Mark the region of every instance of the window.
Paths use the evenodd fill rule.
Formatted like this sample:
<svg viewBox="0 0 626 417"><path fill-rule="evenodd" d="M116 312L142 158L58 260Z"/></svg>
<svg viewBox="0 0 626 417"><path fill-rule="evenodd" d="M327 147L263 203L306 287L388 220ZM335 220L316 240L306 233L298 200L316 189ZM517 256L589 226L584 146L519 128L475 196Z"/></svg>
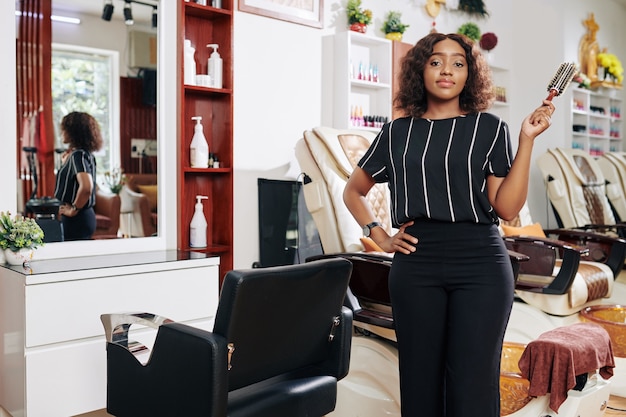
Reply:
<svg viewBox="0 0 626 417"><path fill-rule="evenodd" d="M55 148L63 148L62 139L60 132L60 123L63 116L73 111L80 111L89 113L99 122L103 137L103 148L96 153L97 175L100 183L104 173L119 165L119 87L118 52L70 45L52 44L52 63L52 101L55 136Z"/></svg>

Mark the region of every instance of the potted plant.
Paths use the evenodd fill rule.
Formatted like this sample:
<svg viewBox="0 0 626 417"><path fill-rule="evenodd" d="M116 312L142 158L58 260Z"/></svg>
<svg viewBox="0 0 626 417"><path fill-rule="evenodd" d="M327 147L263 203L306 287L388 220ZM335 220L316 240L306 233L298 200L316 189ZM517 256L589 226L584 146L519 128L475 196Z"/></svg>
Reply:
<svg viewBox="0 0 626 417"><path fill-rule="evenodd" d="M482 18L487 17L489 14L484 4L483 0L460 0L458 4L458 9L471 15L475 15Z"/></svg>
<svg viewBox="0 0 626 417"><path fill-rule="evenodd" d="M402 41L402 36L406 29L410 26L402 23L401 18L401 13L397 11L389 11L387 15L386 19L381 30L386 34L385 37L391 40Z"/></svg>
<svg viewBox="0 0 626 417"><path fill-rule="evenodd" d="M34 219L21 216L22 215L11 216L10 212L0 212L0 247L3 251L7 262L14 265L21 265L31 259L33 250L43 245L44 232Z"/></svg>
<svg viewBox="0 0 626 417"><path fill-rule="evenodd" d="M621 85L623 78L623 74L624 70L620 60L614 54L603 51L597 55L597 61L598 65L604 69L604 77L599 77L605 79L609 78L615 85Z"/></svg>
<svg viewBox="0 0 626 417"><path fill-rule="evenodd" d="M479 41L481 35L481 31L477 24L470 22L466 22L459 27L457 33L464 35L471 39L475 42Z"/></svg>
<svg viewBox="0 0 626 417"><path fill-rule="evenodd" d="M115 194L119 194L121 190L126 181L126 177L121 168L116 167L112 171L108 171L104 173L105 181L111 192Z"/></svg>
<svg viewBox="0 0 626 417"><path fill-rule="evenodd" d="M371 24L372 18L372 11L368 9L361 9L361 0L348 0L347 4L346 9L348 20L350 30L356 31L364 34L367 30L367 25Z"/></svg>

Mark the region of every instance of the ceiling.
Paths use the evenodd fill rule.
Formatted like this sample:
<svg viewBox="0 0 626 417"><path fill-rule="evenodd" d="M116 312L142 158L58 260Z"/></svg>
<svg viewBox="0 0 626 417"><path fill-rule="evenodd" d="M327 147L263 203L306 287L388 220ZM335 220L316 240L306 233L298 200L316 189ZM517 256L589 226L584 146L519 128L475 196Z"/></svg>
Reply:
<svg viewBox="0 0 626 417"><path fill-rule="evenodd" d="M98 16L102 15L104 0L52 0L54 13L60 14L66 11L70 14L78 13ZM131 5L134 20L144 22L150 22L152 12L153 8L145 5L158 5L159 0L139 0L142 4L134 3ZM118 19L122 19L122 12L124 5L124 0L113 0L114 10L113 18Z"/></svg>

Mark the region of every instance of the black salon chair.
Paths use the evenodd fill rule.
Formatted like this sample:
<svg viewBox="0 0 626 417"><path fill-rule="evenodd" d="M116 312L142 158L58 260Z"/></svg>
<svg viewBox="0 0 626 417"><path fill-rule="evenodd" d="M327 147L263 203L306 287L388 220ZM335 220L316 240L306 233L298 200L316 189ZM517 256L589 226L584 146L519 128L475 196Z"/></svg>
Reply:
<svg viewBox="0 0 626 417"><path fill-rule="evenodd" d="M346 376L349 366L352 331L352 311L342 306L352 268L350 261L337 258L303 264L234 271L227 273L223 283L213 333L149 314L105 314L101 316L107 339L107 411L114 416L158 416L275 417L322 416L334 410L337 396L337 381ZM136 323L159 328L148 360L143 365L139 359L146 356L147 348L128 339L130 326Z"/></svg>

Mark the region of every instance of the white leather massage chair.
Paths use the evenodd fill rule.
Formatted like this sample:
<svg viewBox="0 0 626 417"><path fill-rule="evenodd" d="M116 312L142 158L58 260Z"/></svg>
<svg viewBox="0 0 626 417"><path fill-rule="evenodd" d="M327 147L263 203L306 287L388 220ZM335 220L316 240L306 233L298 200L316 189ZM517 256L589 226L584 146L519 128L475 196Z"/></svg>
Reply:
<svg viewBox="0 0 626 417"><path fill-rule="evenodd" d="M536 160L541 171L551 206L560 227L574 228L611 236L626 237L626 224L622 223L626 218L622 219L620 213L626 201L626 194L623 182L625 154L621 152L608 153L596 159L583 150L575 149L556 148L548 150ZM626 397L626 353L616 355L615 375L611 381L611 393L621 397ZM608 306L624 306L626 302L626 283L615 282L611 296L600 304ZM626 335L619 337L614 337L614 344L619 345L619 351L625 352L626 346ZM621 324L621 333L626 334L626 325L623 318Z"/></svg>
<svg viewBox="0 0 626 417"><path fill-rule="evenodd" d="M353 338L350 373L339 385L338 402L333 416L344 417L360 416L365 417L400 416L397 353L386 276L391 260L388 254L363 252L368 248L368 242L362 238L362 231L343 204L342 193L350 173L376 134L369 131L339 130L326 127L318 127L306 132L296 145L295 151L302 172L306 174L303 188L306 204L319 230L325 256L343 256L353 261L353 273L346 302L354 311L355 334ZM501 382L502 414L517 417L556 416L555 412L549 409L549 395L532 398L527 395L529 381L522 378L516 361L526 345L543 333L560 326L577 322L577 314L561 317L548 314L537 307L518 300L515 303L505 338L507 347L504 351ZM601 416L609 394L610 383L600 378L591 382L581 391L569 391L567 400L559 408L558 417ZM580 256L588 253L589 249L558 241L546 240L542 244L544 251L567 253L567 265L552 268L561 289L552 291L551 283L535 284L535 288L528 287L527 291L536 293L538 298L555 296L549 292L564 291L565 297L575 279ZM387 202L388 190L385 185L378 185L368 198L385 228L391 232ZM509 237L510 249L521 253L525 246L537 245L538 238ZM517 260L523 269L525 257L521 255ZM602 264L602 270L612 275L611 269Z"/></svg>
<svg viewBox="0 0 626 417"><path fill-rule="evenodd" d="M616 221L622 222L626 221L626 152L615 152L606 152L595 160L597 163L606 181L606 194L611 204L613 210L616 217Z"/></svg>

